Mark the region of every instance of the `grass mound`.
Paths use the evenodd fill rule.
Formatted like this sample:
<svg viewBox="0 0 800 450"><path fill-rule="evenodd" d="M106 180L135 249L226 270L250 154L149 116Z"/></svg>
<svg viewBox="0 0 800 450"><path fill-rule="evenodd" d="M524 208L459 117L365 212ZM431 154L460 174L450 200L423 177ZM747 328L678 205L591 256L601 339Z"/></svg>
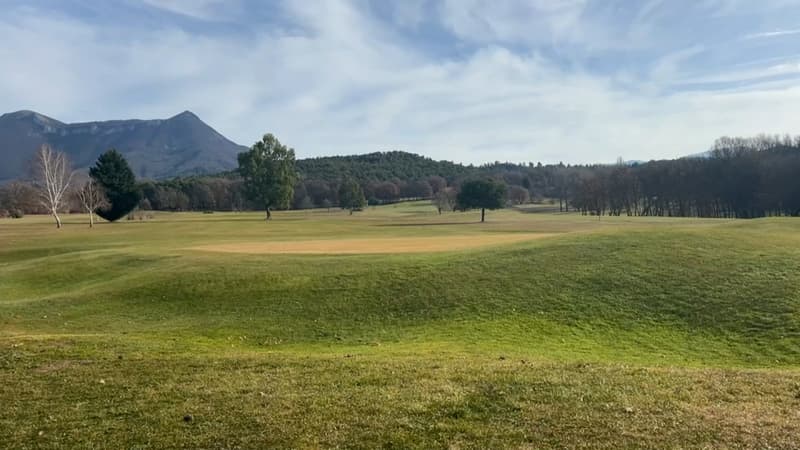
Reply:
<svg viewBox="0 0 800 450"><path fill-rule="evenodd" d="M786 434L800 432L792 414L800 404L800 223L786 219L743 221L586 217L497 211L481 226L469 214L436 215L430 206L411 204L372 209L358 216L318 211L279 214L267 225L256 214L160 215L152 222L105 224L91 231L70 224L58 233L44 219L32 218L0 224L0 284L0 401L11 406L0 417L0 440L18 447L91 445L103 441L87 430L102 429L128 447L155 441L157 446L359 446L438 447L573 446L594 441L598 447L641 446L792 446ZM349 249L363 245L359 255L262 254L250 241L269 248L318 249L323 241ZM240 246L246 253L196 251L209 245ZM413 253L421 244L443 243L443 252ZM129 420L140 425L131 433Z"/></svg>

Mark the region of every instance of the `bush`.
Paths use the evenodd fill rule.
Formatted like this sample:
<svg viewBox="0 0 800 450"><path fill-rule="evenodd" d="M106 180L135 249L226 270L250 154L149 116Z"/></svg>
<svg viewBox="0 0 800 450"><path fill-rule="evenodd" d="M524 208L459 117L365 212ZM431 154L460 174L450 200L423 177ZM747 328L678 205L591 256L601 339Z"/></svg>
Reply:
<svg viewBox="0 0 800 450"><path fill-rule="evenodd" d="M24 217L24 213L22 209L12 209L9 213L11 218L18 219L22 218Z"/></svg>

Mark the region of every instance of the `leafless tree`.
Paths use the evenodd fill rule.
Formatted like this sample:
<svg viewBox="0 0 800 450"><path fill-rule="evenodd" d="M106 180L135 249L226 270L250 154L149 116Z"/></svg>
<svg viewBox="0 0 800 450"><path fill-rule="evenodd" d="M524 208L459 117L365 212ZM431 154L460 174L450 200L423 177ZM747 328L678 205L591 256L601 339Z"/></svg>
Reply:
<svg viewBox="0 0 800 450"><path fill-rule="evenodd" d="M107 199L102 188L93 178L89 177L87 181L76 191L76 196L85 210L89 215L89 225L92 229L94 221L93 219L94 213L97 209L108 205Z"/></svg>
<svg viewBox="0 0 800 450"><path fill-rule="evenodd" d="M41 207L39 203L39 192L37 188L31 184L21 181L13 181L0 187L0 210L7 210L8 214L14 217L21 217L25 214L37 213L41 211Z"/></svg>
<svg viewBox="0 0 800 450"><path fill-rule="evenodd" d="M514 185L509 188L507 195L508 199L512 204L517 205L521 205L527 203L529 200L529 191L521 186Z"/></svg>
<svg viewBox="0 0 800 450"><path fill-rule="evenodd" d="M441 214L443 210L446 211L453 211L456 205L457 201L457 194L454 188L450 187L446 187L439 190L435 195L432 202L437 209L439 214Z"/></svg>
<svg viewBox="0 0 800 450"><path fill-rule="evenodd" d="M65 195L69 187L73 174L68 159L64 153L54 150L49 145L43 145L37 152L34 161L34 177L35 183L40 191L41 203L55 219L57 228L61 228L62 223L59 215L59 211L63 204Z"/></svg>

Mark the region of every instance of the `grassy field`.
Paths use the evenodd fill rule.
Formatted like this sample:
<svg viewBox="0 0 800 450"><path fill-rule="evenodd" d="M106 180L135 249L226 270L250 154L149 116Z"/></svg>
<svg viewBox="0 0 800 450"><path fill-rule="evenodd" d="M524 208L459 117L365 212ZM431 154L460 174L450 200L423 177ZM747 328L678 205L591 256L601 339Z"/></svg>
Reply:
<svg viewBox="0 0 800 450"><path fill-rule="evenodd" d="M280 212L266 225L259 213L157 214L153 219L85 227L85 216L68 216L61 231L44 217L0 221L0 447L5 448L584 448L800 448L800 220L779 218L741 221L664 218L602 218L508 210L488 213L485 225L476 222L479 213L438 214L426 203L410 203L371 209L351 216L339 210Z"/></svg>

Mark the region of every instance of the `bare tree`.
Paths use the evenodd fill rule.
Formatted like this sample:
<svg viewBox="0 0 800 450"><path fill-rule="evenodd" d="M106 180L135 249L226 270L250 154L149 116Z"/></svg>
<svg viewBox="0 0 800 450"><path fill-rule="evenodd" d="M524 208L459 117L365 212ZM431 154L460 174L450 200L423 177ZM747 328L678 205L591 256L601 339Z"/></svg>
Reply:
<svg viewBox="0 0 800 450"><path fill-rule="evenodd" d="M7 210L10 216L19 218L27 214L36 213L41 211L41 207L39 203L39 192L37 188L29 183L18 181L13 181L0 187L0 210Z"/></svg>
<svg viewBox="0 0 800 450"><path fill-rule="evenodd" d="M453 211L456 205L457 201L457 194L454 188L450 187L446 187L440 189L435 195L432 202L437 209L439 214L441 214L443 210L446 211Z"/></svg>
<svg viewBox="0 0 800 450"><path fill-rule="evenodd" d="M63 152L56 151L47 145L43 145L37 152L34 161L34 175L35 183L40 191L41 203L55 219L57 228L61 228L62 223L58 213L62 206L64 201L64 196L68 189L73 174L71 170L69 162L66 156Z"/></svg>
<svg viewBox="0 0 800 450"><path fill-rule="evenodd" d="M523 187L516 185L512 185L508 190L507 197L510 202L515 205L521 205L526 203L530 200L529 197L529 191Z"/></svg>
<svg viewBox="0 0 800 450"><path fill-rule="evenodd" d="M93 219L95 211L99 208L109 206L103 189L93 178L89 177L89 179L76 191L76 195L84 209L86 210L89 215L89 225L92 229L94 221Z"/></svg>

